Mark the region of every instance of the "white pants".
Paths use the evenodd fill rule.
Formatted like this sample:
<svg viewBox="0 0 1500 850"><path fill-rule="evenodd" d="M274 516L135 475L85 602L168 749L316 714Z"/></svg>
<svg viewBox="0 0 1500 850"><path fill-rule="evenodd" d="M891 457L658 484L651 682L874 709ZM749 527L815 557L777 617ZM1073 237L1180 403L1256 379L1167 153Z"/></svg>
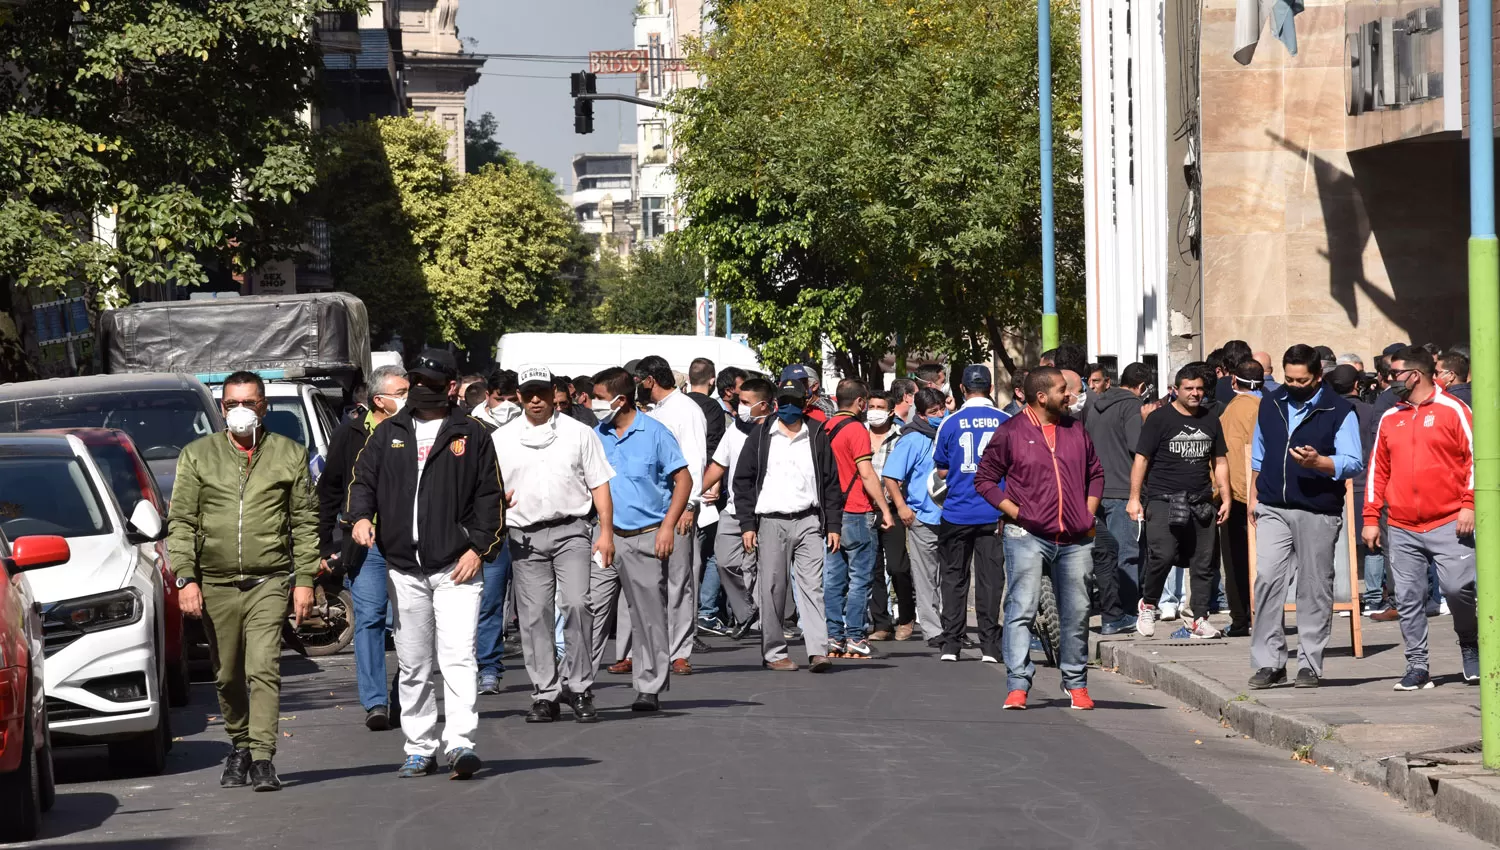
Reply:
<svg viewBox="0 0 1500 850"><path fill-rule="evenodd" d="M458 748L473 748L478 721L475 644L477 620L482 593L482 570L466 583L454 584L451 567L426 575L394 569L388 571L390 594L395 607L394 637L399 667L400 724L406 737L405 754L431 757ZM443 676L446 724L441 739L438 732L437 672Z"/></svg>

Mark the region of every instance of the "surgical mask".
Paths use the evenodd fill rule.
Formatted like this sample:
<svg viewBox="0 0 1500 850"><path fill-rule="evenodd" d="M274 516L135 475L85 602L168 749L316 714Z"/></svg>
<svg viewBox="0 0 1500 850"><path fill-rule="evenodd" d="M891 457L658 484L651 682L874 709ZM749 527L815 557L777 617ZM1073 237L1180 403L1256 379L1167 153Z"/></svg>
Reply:
<svg viewBox="0 0 1500 850"><path fill-rule="evenodd" d="M890 420L890 412L886 410L868 410L866 413L866 423L871 426L879 428L885 426Z"/></svg>
<svg viewBox="0 0 1500 850"><path fill-rule="evenodd" d="M517 404L508 400L504 400L497 405L490 409L490 416L500 425L505 425L517 418L522 414L522 408Z"/></svg>
<svg viewBox="0 0 1500 850"><path fill-rule="evenodd" d="M743 403L738 404L738 417L741 422L747 424L752 424L765 417L753 415L754 406Z"/></svg>
<svg viewBox="0 0 1500 850"><path fill-rule="evenodd" d="M1318 390L1318 385L1314 384L1306 386L1294 386L1287 383L1286 387L1289 399L1299 403L1303 403L1309 400Z"/></svg>
<svg viewBox="0 0 1500 850"><path fill-rule="evenodd" d="M390 410L381 410L389 416L394 416L400 413L404 408L407 400L405 396L400 397L386 396L380 396L389 400L392 406Z"/></svg>
<svg viewBox="0 0 1500 850"><path fill-rule="evenodd" d="M557 439L556 416L555 413L553 419L536 426L532 426L529 421L523 425L519 440L523 446L538 449L547 447Z"/></svg>
<svg viewBox="0 0 1500 850"><path fill-rule="evenodd" d="M776 410L776 416L784 423L789 424L799 419L803 416L803 412L802 408L794 404L783 404Z"/></svg>
<svg viewBox="0 0 1500 850"><path fill-rule="evenodd" d="M1070 405L1067 412L1072 416L1077 417L1084 409L1087 402L1087 395L1079 393Z"/></svg>
<svg viewBox="0 0 1500 850"><path fill-rule="evenodd" d="M619 408L614 408L614 402L624 398L618 394L615 398L608 401L595 400L591 402L591 409L594 414L601 424L606 424L612 421L618 412Z"/></svg>
<svg viewBox="0 0 1500 850"><path fill-rule="evenodd" d="M1410 384L1404 381L1392 383L1390 387L1395 397L1403 401L1408 400L1415 388L1415 384Z"/></svg>
<svg viewBox="0 0 1500 850"><path fill-rule="evenodd" d="M243 437L253 435L260 423L260 418L254 410L244 405L240 405L230 410L225 417L226 424L230 433L236 436Z"/></svg>
<svg viewBox="0 0 1500 850"><path fill-rule="evenodd" d="M940 426L946 417L945 415L940 414L926 417L929 424L935 428Z"/></svg>

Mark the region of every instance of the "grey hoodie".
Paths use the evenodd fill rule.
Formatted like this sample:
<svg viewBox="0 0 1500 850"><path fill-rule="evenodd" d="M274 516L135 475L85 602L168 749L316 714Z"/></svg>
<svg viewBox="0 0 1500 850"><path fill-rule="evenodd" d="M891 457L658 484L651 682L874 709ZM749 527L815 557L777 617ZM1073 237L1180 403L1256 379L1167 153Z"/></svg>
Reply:
<svg viewBox="0 0 1500 850"><path fill-rule="evenodd" d="M1104 499L1129 499L1131 469L1142 426L1141 410L1142 402L1140 396L1121 388L1111 388L1090 402L1085 424L1086 430L1094 444L1095 451L1103 466L1105 478Z"/></svg>

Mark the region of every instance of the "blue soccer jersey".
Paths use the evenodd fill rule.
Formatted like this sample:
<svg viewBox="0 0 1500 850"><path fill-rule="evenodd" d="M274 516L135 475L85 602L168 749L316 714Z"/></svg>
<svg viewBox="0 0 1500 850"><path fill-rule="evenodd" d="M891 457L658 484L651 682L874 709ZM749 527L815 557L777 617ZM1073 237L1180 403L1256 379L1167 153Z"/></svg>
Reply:
<svg viewBox="0 0 1500 850"><path fill-rule="evenodd" d="M985 525L997 523L1001 513L976 492L974 481L980 459L997 427L1009 417L986 399L978 398L967 401L964 406L943 421L938 431L934 451L934 467L947 470L947 495L942 508L942 519L948 523L964 525Z"/></svg>

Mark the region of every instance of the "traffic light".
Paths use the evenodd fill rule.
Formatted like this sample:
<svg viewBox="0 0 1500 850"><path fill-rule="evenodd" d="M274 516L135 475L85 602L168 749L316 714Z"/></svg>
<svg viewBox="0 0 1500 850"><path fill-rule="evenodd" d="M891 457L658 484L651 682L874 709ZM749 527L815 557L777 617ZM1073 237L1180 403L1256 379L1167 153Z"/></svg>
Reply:
<svg viewBox="0 0 1500 850"><path fill-rule="evenodd" d="M574 99L575 123L575 134L591 134L593 130L593 101L585 98L580 99L582 95L592 95L597 93L597 79L595 73L583 72L575 72L570 75L571 95Z"/></svg>
<svg viewBox="0 0 1500 850"><path fill-rule="evenodd" d="M593 101L584 99L574 100L575 124L575 134L590 134L594 131L593 120Z"/></svg>

